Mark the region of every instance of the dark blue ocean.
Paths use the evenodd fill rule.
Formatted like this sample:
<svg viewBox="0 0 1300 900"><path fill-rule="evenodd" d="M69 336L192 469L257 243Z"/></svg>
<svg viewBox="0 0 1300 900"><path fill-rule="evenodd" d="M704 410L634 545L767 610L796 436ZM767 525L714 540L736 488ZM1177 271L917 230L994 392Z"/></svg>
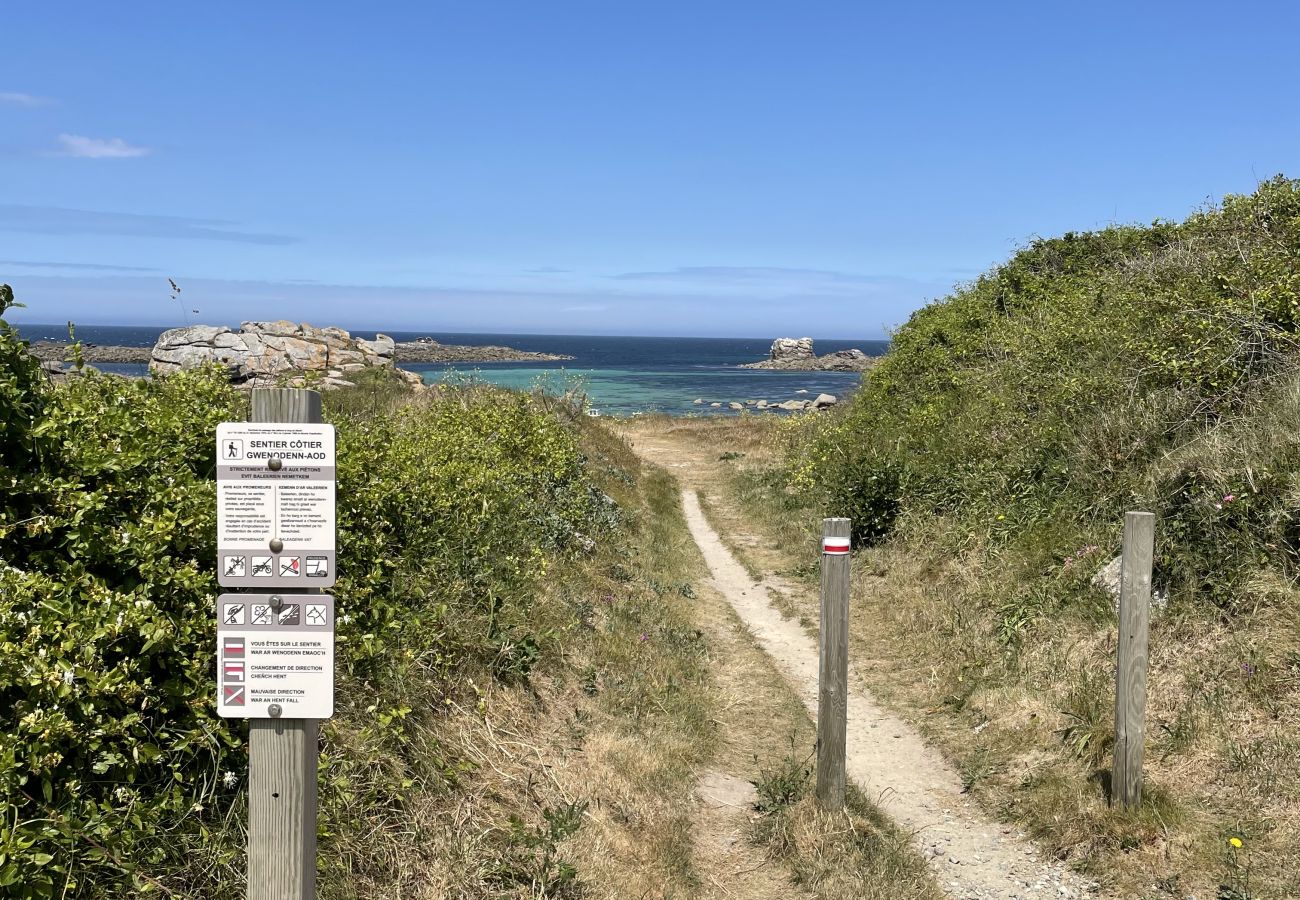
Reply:
<svg viewBox="0 0 1300 900"><path fill-rule="evenodd" d="M823 392L842 396L856 388L860 377L854 373L816 372L783 372L738 369L740 364L766 358L772 339L622 337L557 335L476 334L387 331L398 342L427 336L446 344L507 346L525 350L574 356L572 361L550 363L444 364L409 364L402 367L422 374L428 383L448 378L473 378L513 388L528 388L538 384L557 393L574 386L586 391L594 408L602 414L625 415L648 411L684 414L716 412L707 403L765 399L770 402L810 397ZM76 334L83 342L123 346L152 346L164 327L79 326ZM882 354L889 344L881 340L815 340L818 354L855 347L872 356ZM19 324L16 328L29 340L67 340L67 326ZM102 369L127 374L144 374L144 365L95 364ZM353 336L373 338L375 332L355 331ZM703 407L692 402L697 398L706 401Z"/></svg>

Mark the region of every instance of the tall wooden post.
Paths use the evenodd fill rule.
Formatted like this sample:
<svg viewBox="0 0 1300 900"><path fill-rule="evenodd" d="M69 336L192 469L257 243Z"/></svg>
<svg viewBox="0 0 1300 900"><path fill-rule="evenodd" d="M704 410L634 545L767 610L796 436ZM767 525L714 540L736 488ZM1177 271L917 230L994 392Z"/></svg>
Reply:
<svg viewBox="0 0 1300 900"><path fill-rule="evenodd" d="M851 568L849 546L851 521L846 518L825 518L823 524L820 613L819 694L817 725L817 768L816 797L823 810L842 810L845 800L845 786L847 699L848 619Z"/></svg>
<svg viewBox="0 0 1300 900"><path fill-rule="evenodd" d="M315 900L318 745L318 722L313 719L250 719L248 866L248 900ZM321 423L321 394L308 390L275 388L252 390L251 422Z"/></svg>
<svg viewBox="0 0 1300 900"><path fill-rule="evenodd" d="M1146 688L1148 661L1148 630L1154 548L1154 515L1149 512L1134 511L1126 513L1123 533L1116 688L1115 731L1116 735L1112 779L1112 801L1124 807L1137 806L1141 801L1145 729Z"/></svg>

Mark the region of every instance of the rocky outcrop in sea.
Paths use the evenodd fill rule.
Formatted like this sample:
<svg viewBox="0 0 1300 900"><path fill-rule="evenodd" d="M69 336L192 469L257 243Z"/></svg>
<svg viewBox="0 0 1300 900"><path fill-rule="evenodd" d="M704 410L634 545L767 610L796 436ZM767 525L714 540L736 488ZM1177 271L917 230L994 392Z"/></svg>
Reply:
<svg viewBox="0 0 1300 900"><path fill-rule="evenodd" d="M374 341L354 338L345 330L335 327L323 328L281 320L270 322L243 322L238 332L224 326L199 325L169 330L160 336L152 351L149 366L154 374L164 375L212 363L223 366L234 384L265 384L285 380L291 384L306 380L307 376L317 376L313 383L326 389L354 386L349 377L373 368L394 368L395 343L390 336L379 334ZM422 384L422 379L414 373L397 372L412 385Z"/></svg>
<svg viewBox="0 0 1300 900"><path fill-rule="evenodd" d="M727 402L719 401L709 402L702 398L694 399L693 406L706 406L711 409L728 409L732 411L742 411L748 409L758 411L789 412L830 409L840 401L835 395L820 393L815 399L791 399L783 401L769 401L765 399Z"/></svg>
<svg viewBox="0 0 1300 900"><path fill-rule="evenodd" d="M821 356L815 355L813 338L779 338L774 340L767 360L744 364L739 367L750 369L841 371L866 371L877 361L856 348L838 351Z"/></svg>

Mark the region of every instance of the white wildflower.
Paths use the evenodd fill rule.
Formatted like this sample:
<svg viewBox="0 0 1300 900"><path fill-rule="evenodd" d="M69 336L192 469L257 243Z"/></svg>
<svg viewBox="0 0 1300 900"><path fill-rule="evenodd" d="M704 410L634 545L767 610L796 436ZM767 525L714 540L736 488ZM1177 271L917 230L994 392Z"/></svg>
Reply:
<svg viewBox="0 0 1300 900"><path fill-rule="evenodd" d="M76 679L73 670L65 670L62 676L63 683L68 686L74 685Z"/></svg>
<svg viewBox="0 0 1300 900"><path fill-rule="evenodd" d="M234 771L226 771L222 777L222 782L225 788L230 789L234 788L239 782L239 777Z"/></svg>

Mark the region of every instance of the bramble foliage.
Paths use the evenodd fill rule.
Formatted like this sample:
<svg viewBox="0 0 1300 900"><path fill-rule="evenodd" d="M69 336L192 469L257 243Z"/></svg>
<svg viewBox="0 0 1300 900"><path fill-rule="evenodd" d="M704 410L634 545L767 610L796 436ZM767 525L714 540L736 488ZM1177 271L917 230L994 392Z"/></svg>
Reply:
<svg viewBox="0 0 1300 900"><path fill-rule="evenodd" d="M215 490L213 434L217 422L246 418L246 400L212 370L134 381L88 373L49 388L14 332L0 319L0 749L0 897L228 896L239 893L243 854L241 822L245 740L241 726L217 719L214 707ZM587 480L572 431L519 394L457 391L382 417L346 413L339 418L340 619L337 668L343 715L365 723L356 753L331 753L331 727L325 729L321 823L323 839L345 841L366 824L345 819L349 802L395 806L410 783L401 677L449 681L468 656L490 661L506 650L517 654L512 676L526 676L540 637L522 631L532 591L551 557L581 546L584 536L616 525L616 509Z"/></svg>
<svg viewBox="0 0 1300 900"><path fill-rule="evenodd" d="M793 482L824 498L834 513L855 517L858 540L872 542L889 534L899 514L947 516L1000 546L1018 545L1027 570L1039 570L1059 554L1112 531L1124 509L1142 505L1161 515L1163 534L1159 576L1180 596L1202 595L1225 607L1235 602L1233 588L1260 566L1300 574L1300 535L1290 524L1288 490L1300 451L1281 428L1263 428L1292 374L1300 316L1300 182L1277 178L1176 223L1116 227L1035 241L1005 264L911 317L845 413L794 444L788 463ZM1256 434L1232 455L1216 451L1227 433L1241 435Z"/></svg>

